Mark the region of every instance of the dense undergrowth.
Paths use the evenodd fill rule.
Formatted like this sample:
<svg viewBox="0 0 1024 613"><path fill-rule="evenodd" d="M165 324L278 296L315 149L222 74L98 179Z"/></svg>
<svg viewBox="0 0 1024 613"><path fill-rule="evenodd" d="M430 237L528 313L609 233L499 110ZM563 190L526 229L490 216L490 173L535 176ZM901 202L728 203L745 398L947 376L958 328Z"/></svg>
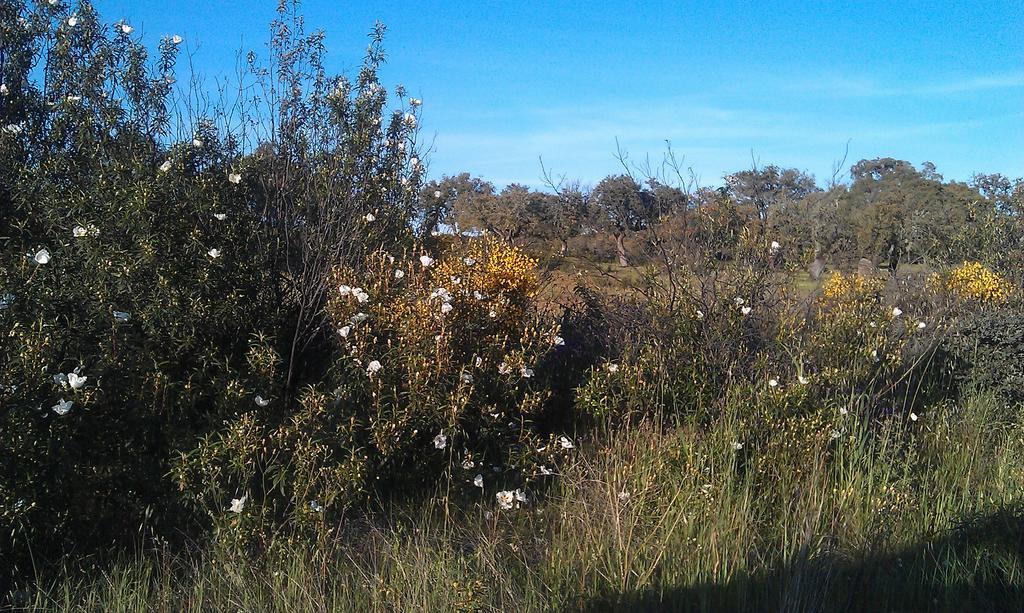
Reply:
<svg viewBox="0 0 1024 613"><path fill-rule="evenodd" d="M1022 364L1024 349L1020 272L970 245L1021 244L1013 214L974 227L963 264L938 261L898 275L832 270L814 282L802 270L812 257L763 222L773 209L745 211L720 193L713 208L686 201L659 222L591 232L646 251L627 277L601 265L559 287L546 271L564 259L545 245L517 246L494 236L437 232L439 189L424 185L417 136L420 101L379 85L383 28L374 30L362 69L354 79L329 77L322 68L322 34L306 34L296 6L283 2L266 62L250 55L244 86L265 96L227 116L172 88L179 36L166 36L152 61L125 22L104 25L90 6L0 0L0 223L0 605L46 610L480 610L649 609L740 610L1019 609L1024 603Z"/></svg>
<svg viewBox="0 0 1024 613"><path fill-rule="evenodd" d="M511 512L495 510L490 503L449 508L441 491L431 502L348 518L312 545L287 544L256 555L216 546L195 558L156 554L122 561L98 576L60 579L25 597L25 604L45 610L264 610L268 611L673 609L677 610L1015 610L1024 604L1022 581L1024 546L1020 509L1024 433L999 402L985 393L925 409L918 418L873 425L862 402L836 403L826 421L843 434L834 438L825 431L796 438L788 428L769 431L762 440L733 444L749 435L740 424L752 407L774 402L760 393L733 397L710 423L689 419L667 430L647 422L597 438L577 450L541 501Z"/></svg>

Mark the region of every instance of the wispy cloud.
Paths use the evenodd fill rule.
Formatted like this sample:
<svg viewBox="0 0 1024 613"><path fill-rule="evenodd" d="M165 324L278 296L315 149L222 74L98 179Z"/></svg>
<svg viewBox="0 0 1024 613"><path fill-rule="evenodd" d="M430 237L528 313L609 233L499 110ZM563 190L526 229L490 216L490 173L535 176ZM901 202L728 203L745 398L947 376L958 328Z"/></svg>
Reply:
<svg viewBox="0 0 1024 613"><path fill-rule="evenodd" d="M1009 114L960 119L940 116L865 116L859 113L784 111L696 104L684 99L629 104L593 104L568 107L541 105L508 110L498 121L476 121L470 130L460 124L458 129L438 132L432 171L440 173L468 170L502 184L518 182L541 187L541 157L549 168L589 182L621 169L615 158L616 137L637 162L649 155L654 164L660 161L667 139L707 180L717 181L725 170L734 170L749 165L752 154L763 163L779 163L824 173L834 158L841 157L847 141L851 141L851 156L916 155L924 141L933 148L950 147L975 132L1014 124Z"/></svg>
<svg viewBox="0 0 1024 613"><path fill-rule="evenodd" d="M1008 89L1024 88L1024 72L1002 74L982 75L954 78L942 81L898 85L883 83L868 77L842 76L832 76L798 82L787 88L792 92L822 94L835 97L852 98L862 97L869 98L929 97L976 93Z"/></svg>

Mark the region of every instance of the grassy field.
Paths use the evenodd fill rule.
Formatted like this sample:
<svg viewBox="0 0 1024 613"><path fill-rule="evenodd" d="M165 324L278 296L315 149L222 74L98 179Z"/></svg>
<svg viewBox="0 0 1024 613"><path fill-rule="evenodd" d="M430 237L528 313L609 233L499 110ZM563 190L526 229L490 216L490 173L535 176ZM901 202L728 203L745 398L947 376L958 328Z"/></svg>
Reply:
<svg viewBox="0 0 1024 613"><path fill-rule="evenodd" d="M870 422L857 398L822 410L822 431L796 432L784 427L757 442L745 441L740 419L758 398L735 399L712 421L693 419L667 429L647 423L598 437L584 445L550 490L512 511L491 511L491 504L449 504L444 495L413 509L351 519L322 534L317 545L303 547L282 537L261 554L216 547L196 556L149 556L123 562L97 579L59 581L37 592L21 594L21 603L30 610L131 611L474 611L629 610L760 611L1019 610L1024 604L1024 533L1018 508L1024 482L1024 431L992 397L977 394L958 406L933 406L915 420L891 420L883 428Z"/></svg>

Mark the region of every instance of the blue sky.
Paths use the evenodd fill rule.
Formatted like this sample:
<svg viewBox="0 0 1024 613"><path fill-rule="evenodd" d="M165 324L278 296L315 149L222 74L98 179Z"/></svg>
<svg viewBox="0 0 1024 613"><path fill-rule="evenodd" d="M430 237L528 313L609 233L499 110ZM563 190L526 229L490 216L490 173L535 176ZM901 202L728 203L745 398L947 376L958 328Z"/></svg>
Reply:
<svg viewBox="0 0 1024 613"><path fill-rule="evenodd" d="M503 185L513 181L540 186L540 158L555 172L592 183L620 168L614 157L616 137L633 159L660 158L666 139L707 184L717 184L724 173L749 167L752 159L809 170L824 182L849 141L848 166L861 158L891 156L914 162L933 161L947 178L966 179L976 170L1024 176L1024 1L931 1L759 2L661 1L469 2L305 0L306 24L326 30L331 72L355 72L375 20L388 25L388 63L381 77L387 86L401 83L424 101L422 133L434 146L428 160L431 175L467 171ZM164 34L181 33L193 50L195 67L209 79L233 75L236 51L254 49L262 55L277 1L96 0L104 20L127 19L150 44Z"/></svg>

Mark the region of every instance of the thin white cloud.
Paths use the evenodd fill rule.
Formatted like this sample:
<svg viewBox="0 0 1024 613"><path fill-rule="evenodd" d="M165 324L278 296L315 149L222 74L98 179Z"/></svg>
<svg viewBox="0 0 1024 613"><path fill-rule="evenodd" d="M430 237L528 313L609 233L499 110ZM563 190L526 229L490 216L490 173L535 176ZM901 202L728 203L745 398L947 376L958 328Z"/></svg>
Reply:
<svg viewBox="0 0 1024 613"><path fill-rule="evenodd" d="M541 185L540 157L553 172L592 181L600 175L621 170L615 158L616 136L635 162L649 155L652 163L659 163L668 139L678 155L686 155L686 165L693 163L706 180L717 181L723 169L738 169L750 164L751 150L764 163L778 163L820 171L841 155L848 139L856 151L870 155L905 150L925 138L935 143L956 139L991 123L1005 121L1006 117L945 121L940 120L911 122L897 116L886 119L785 112L690 105L677 100L641 105L596 105L568 108L545 107L516 109L497 123L478 122L472 130L442 131L437 134L433 169L440 172L472 171L501 184L517 182L536 187ZM456 167L468 160L472 162L465 168Z"/></svg>
<svg viewBox="0 0 1024 613"><path fill-rule="evenodd" d="M834 76L796 83L787 89L791 91L825 95L843 98L872 98L929 97L986 92L996 90L1024 88L1024 72L952 78L946 81L900 85L885 84L868 77Z"/></svg>

